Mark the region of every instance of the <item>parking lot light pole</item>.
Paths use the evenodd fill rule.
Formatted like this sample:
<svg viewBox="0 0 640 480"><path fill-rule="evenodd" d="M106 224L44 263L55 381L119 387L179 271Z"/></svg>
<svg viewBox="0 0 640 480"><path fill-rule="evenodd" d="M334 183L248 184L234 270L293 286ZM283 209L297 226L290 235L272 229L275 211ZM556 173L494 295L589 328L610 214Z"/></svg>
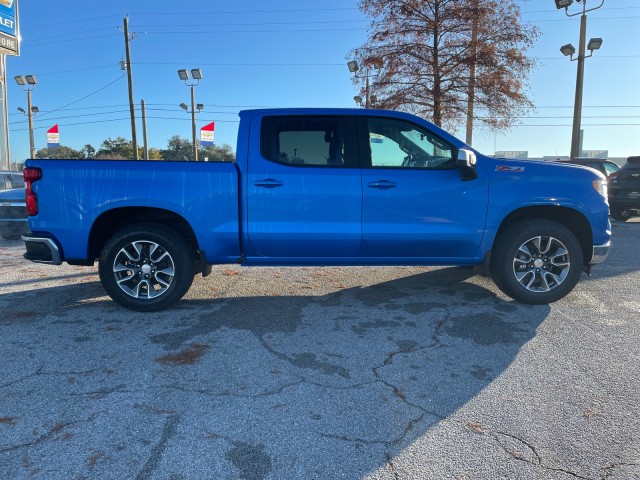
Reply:
<svg viewBox="0 0 640 480"><path fill-rule="evenodd" d="M594 50L599 49L602 44L602 38L592 38L587 47L586 42L586 36L587 18L586 13L601 8L606 0L601 0L601 3L596 7L587 9L587 0L575 0L579 3L582 3L582 12L578 12L570 14L567 9L572 5L573 0L555 0L557 9L564 9L566 15L570 17L578 15L581 15L580 31L580 40L578 52L578 57L574 59L575 48L570 44L565 45L559 50L566 56L570 56L571 61L578 61L577 70L574 109L570 158L577 158L580 154L580 141L581 119L583 94L584 72L584 60L592 55ZM590 55L585 55L587 49L590 50Z"/></svg>
<svg viewBox="0 0 640 480"><path fill-rule="evenodd" d="M22 75L14 77L17 84L21 86L27 93L27 99L28 109L27 111L29 127L30 151L30 158L34 160L36 152L34 140L33 113L38 112L37 107L32 107L32 92L35 88L37 81L36 77L33 75ZM23 114L24 110L22 110Z"/></svg>
<svg viewBox="0 0 640 480"><path fill-rule="evenodd" d="M367 64L365 67L365 96L364 103L365 109L369 109L372 102L372 95L370 94L370 68ZM353 60L346 63L350 73L353 73L355 78L364 78L357 75L359 68L357 61ZM361 98L362 97L358 96L354 97L357 103L363 104L361 99L359 103L355 98ZM380 65L373 65L373 68L380 68ZM377 76L377 74L371 76Z"/></svg>
<svg viewBox="0 0 640 480"><path fill-rule="evenodd" d="M193 68L195 69L191 69L191 77L193 78L193 82L189 82L189 72L185 69L178 70L179 79L185 81L185 84L191 88L191 105L192 125L193 156L195 161L198 161L198 150L196 128L196 114L195 91L195 86L197 86L202 78L202 73L200 69ZM198 104L198 112L204 108L203 104ZM179 105L183 108L183 110L187 111L185 103Z"/></svg>

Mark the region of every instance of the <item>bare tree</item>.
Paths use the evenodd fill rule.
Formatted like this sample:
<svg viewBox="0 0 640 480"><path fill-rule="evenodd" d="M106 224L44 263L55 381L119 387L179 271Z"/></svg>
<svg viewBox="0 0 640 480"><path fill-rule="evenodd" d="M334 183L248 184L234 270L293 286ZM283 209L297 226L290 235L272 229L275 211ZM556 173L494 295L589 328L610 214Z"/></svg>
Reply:
<svg viewBox="0 0 640 480"><path fill-rule="evenodd" d="M360 9L372 18L368 41L362 46L351 51L348 56L357 60L361 66L377 68L371 89L377 100L374 106L407 111L421 116L440 126L458 126L464 122L467 112L473 112L473 118L492 129L510 128L521 114L534 107L526 93L528 76L536 62L526 56L526 51L540 34L536 27L520 23L520 9L514 0L476 0L472 2L459 0L361 0ZM365 77L361 75L354 77L354 83L364 92Z"/></svg>

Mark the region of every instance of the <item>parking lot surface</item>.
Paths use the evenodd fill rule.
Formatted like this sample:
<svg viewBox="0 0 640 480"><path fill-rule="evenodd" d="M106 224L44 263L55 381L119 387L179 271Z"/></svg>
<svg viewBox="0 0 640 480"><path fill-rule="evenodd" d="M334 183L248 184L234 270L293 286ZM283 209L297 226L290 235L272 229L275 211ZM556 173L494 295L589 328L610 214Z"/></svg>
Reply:
<svg viewBox="0 0 640 480"><path fill-rule="evenodd" d="M525 306L502 295L491 281L462 268L263 268L215 267L210 278L197 278L186 298L170 311L148 314L126 311L107 298L99 283L96 267L46 266L23 261L21 242L0 241L0 478L69 479L113 478L118 479L564 479L623 480L640 478L640 218L627 223L614 223L614 244L609 259L581 281L570 296L550 306Z"/></svg>

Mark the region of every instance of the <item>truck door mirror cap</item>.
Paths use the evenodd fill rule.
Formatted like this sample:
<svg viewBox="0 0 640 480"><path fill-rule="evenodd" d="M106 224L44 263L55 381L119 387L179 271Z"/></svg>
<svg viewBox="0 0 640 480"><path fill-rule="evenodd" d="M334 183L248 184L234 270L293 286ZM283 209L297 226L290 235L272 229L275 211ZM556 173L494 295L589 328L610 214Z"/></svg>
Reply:
<svg viewBox="0 0 640 480"><path fill-rule="evenodd" d="M465 149L459 149L458 154L457 165L464 167L474 167L476 164L476 157L475 153L469 150Z"/></svg>

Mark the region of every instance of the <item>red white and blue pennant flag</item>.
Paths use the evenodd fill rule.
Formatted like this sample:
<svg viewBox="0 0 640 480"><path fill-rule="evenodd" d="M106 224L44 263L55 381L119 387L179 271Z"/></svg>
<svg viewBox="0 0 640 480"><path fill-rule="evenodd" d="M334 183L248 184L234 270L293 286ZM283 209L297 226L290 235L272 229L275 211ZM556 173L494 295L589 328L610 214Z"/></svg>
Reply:
<svg viewBox="0 0 640 480"><path fill-rule="evenodd" d="M48 130L47 131L47 147L50 148L55 148L60 146L58 124L55 124L53 127Z"/></svg>
<svg viewBox="0 0 640 480"><path fill-rule="evenodd" d="M200 133L201 139L200 144L203 146L213 146L214 142L214 125L215 121L210 123L201 128Z"/></svg>

